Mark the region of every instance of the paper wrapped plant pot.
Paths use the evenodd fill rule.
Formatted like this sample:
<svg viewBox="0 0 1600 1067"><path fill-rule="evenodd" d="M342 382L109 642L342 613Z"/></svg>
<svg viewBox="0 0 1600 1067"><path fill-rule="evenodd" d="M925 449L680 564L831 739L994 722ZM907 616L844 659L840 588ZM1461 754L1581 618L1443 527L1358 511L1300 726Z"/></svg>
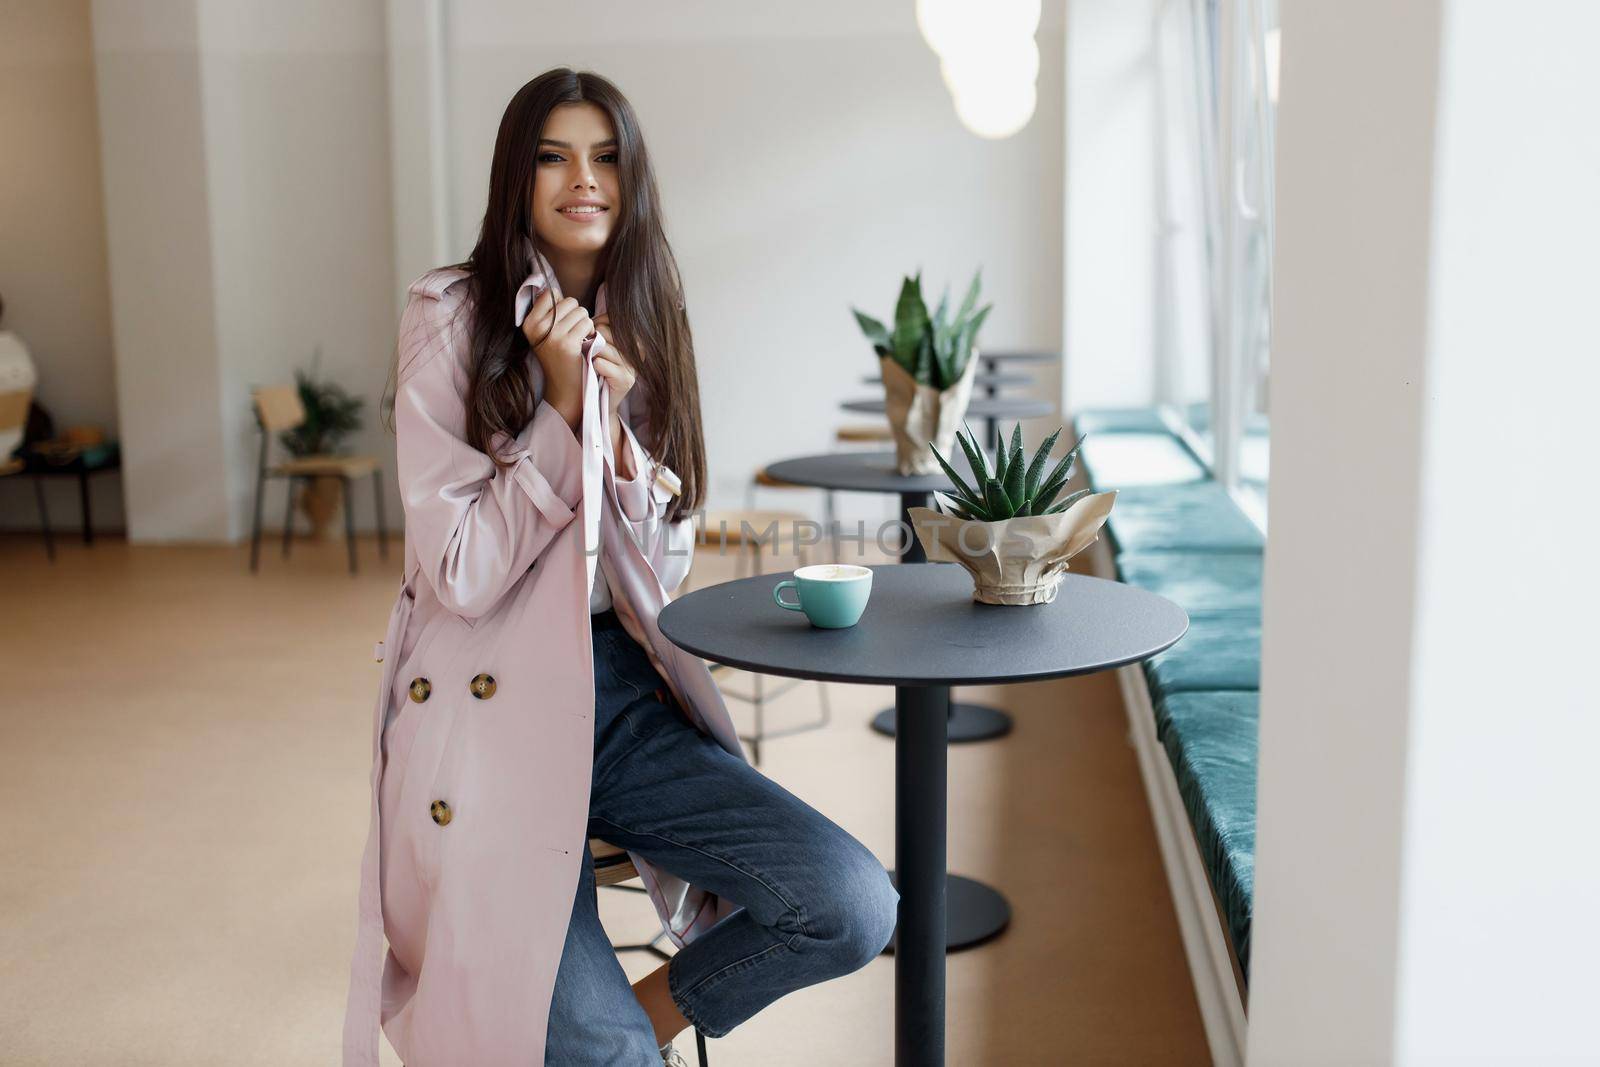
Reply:
<svg viewBox="0 0 1600 1067"><path fill-rule="evenodd" d="M1070 559L1091 545L1112 510L1116 490L1083 496L1060 514L1023 516L992 522L966 520L924 507L913 507L907 510L929 562L954 562L964 567L974 579L974 601L1002 605L1033 605L1053 602Z"/></svg>
<svg viewBox="0 0 1600 1067"><path fill-rule="evenodd" d="M947 455L952 450L956 433L968 408L978 358L970 358L960 377L949 387L942 391L927 385L921 385L892 358L880 356L886 415L894 439L898 474L907 476L935 474L941 471L929 447L931 442Z"/></svg>

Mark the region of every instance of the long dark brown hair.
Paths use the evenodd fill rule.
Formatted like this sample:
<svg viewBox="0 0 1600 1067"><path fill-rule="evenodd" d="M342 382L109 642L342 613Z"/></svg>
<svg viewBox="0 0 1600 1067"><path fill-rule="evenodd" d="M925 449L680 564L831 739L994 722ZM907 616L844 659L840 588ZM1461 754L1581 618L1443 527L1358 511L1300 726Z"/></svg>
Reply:
<svg viewBox="0 0 1600 1067"><path fill-rule="evenodd" d="M548 70L526 83L508 103L500 123L491 164L487 205L474 249L467 260L455 266L470 273L468 294L472 363L465 418L466 440L504 469L512 464L490 447L497 431L514 438L528 422L537 402L524 366L534 357L523 331L513 324L515 292L529 271L525 240L540 248L530 214L539 136L552 109L562 104L590 101L608 113L617 139L619 198L617 221L598 264L597 277L607 285L607 308L613 338L637 373L631 403L637 405L642 390L649 413L648 436L640 442L680 477L682 485L666 516L669 522L701 506L706 478L704 442L696 368L681 279L666 235L655 176L634 109L613 83L596 73L563 68Z"/></svg>

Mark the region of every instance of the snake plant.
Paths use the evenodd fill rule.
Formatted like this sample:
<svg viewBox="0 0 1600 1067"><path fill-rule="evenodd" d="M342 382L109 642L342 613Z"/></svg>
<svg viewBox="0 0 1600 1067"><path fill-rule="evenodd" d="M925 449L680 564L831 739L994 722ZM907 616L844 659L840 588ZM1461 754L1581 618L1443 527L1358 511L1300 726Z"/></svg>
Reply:
<svg viewBox="0 0 1600 1067"><path fill-rule="evenodd" d="M933 314L929 315L921 290L921 271L904 279L895 310L894 328L890 331L882 322L852 307L857 322L879 356L891 358L918 383L943 391L960 379L970 360L978 332L993 304L974 310L980 289L981 268L975 275L954 318L947 321L949 291L947 286Z"/></svg>
<svg viewBox="0 0 1600 1067"><path fill-rule="evenodd" d="M1059 502L1054 502L1069 478L1083 438L1046 474L1045 467L1052 448L1062 432L1062 427L1049 436L1025 464L1019 423L1014 426L1009 445L998 448L992 472L984 452L977 446L969 427L964 433L958 431L957 437L978 483L971 486L930 442L930 447L944 471L956 487L954 492L945 493L953 502L951 510L956 517L966 520L994 522L1016 517L1056 514L1065 510L1092 490L1085 489L1071 494Z"/></svg>

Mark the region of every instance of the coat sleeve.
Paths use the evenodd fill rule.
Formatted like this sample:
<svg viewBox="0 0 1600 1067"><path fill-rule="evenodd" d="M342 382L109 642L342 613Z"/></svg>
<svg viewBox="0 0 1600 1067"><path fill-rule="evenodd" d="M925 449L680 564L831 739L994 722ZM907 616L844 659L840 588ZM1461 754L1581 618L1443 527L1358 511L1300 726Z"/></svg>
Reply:
<svg viewBox="0 0 1600 1067"><path fill-rule="evenodd" d="M458 316L461 286L445 290L420 284L413 287L401 321L399 363L401 370L395 401L398 477L406 518L406 533L415 548L421 572L447 609L469 619L484 615L519 580L574 517L582 495L581 446L562 416L541 398L531 419L513 441L500 432L491 443L513 464L504 470L465 440L466 316Z"/></svg>
<svg viewBox="0 0 1600 1067"><path fill-rule="evenodd" d="M676 522L666 523L665 515L680 485L676 473L656 460L649 450L656 440L652 430L650 409L631 392L625 403L626 415L622 421L622 445L632 451L635 477L627 480L618 477L608 461L606 476L612 479L624 520L652 566L665 589L670 593L680 585L688 573L692 562L695 537L692 514L683 514Z"/></svg>

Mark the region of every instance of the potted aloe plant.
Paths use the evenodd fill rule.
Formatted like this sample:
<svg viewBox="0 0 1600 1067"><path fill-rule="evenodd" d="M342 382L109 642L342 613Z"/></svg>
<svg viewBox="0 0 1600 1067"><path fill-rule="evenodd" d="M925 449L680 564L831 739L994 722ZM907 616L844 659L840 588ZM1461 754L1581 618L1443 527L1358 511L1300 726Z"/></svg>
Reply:
<svg viewBox="0 0 1600 1067"><path fill-rule="evenodd" d="M897 470L903 475L936 473L938 469L927 448L933 443L948 451L968 405L977 361L974 357L977 334L993 304L977 308L981 270L976 273L959 308L950 317L948 285L933 314L929 313L921 292L921 272L905 278L896 304L893 330L857 309L851 311L879 358L885 392L886 414L896 445Z"/></svg>
<svg viewBox="0 0 1600 1067"><path fill-rule="evenodd" d="M305 419L300 425L280 433L279 440L288 452L296 457L335 455L343 439L361 428L364 400L349 393L337 383L319 377L321 350L317 347L309 373L296 367L294 374L298 394L305 412ZM339 478L324 475L305 479L297 501L299 510L307 517L314 539L328 539L340 505L345 504Z"/></svg>
<svg viewBox="0 0 1600 1067"><path fill-rule="evenodd" d="M1083 438L1047 472L1050 453L1063 430L1053 432L1029 459L1023 452L1020 423L1013 427L1010 442L997 450L992 468L969 429L957 437L975 480L971 484L934 448L937 463L954 485L948 511L913 506L908 513L929 561L959 563L973 578L975 601L1013 606L1053 602L1070 559L1095 541L1112 508L1117 493L1080 490L1058 500L1071 475Z"/></svg>

